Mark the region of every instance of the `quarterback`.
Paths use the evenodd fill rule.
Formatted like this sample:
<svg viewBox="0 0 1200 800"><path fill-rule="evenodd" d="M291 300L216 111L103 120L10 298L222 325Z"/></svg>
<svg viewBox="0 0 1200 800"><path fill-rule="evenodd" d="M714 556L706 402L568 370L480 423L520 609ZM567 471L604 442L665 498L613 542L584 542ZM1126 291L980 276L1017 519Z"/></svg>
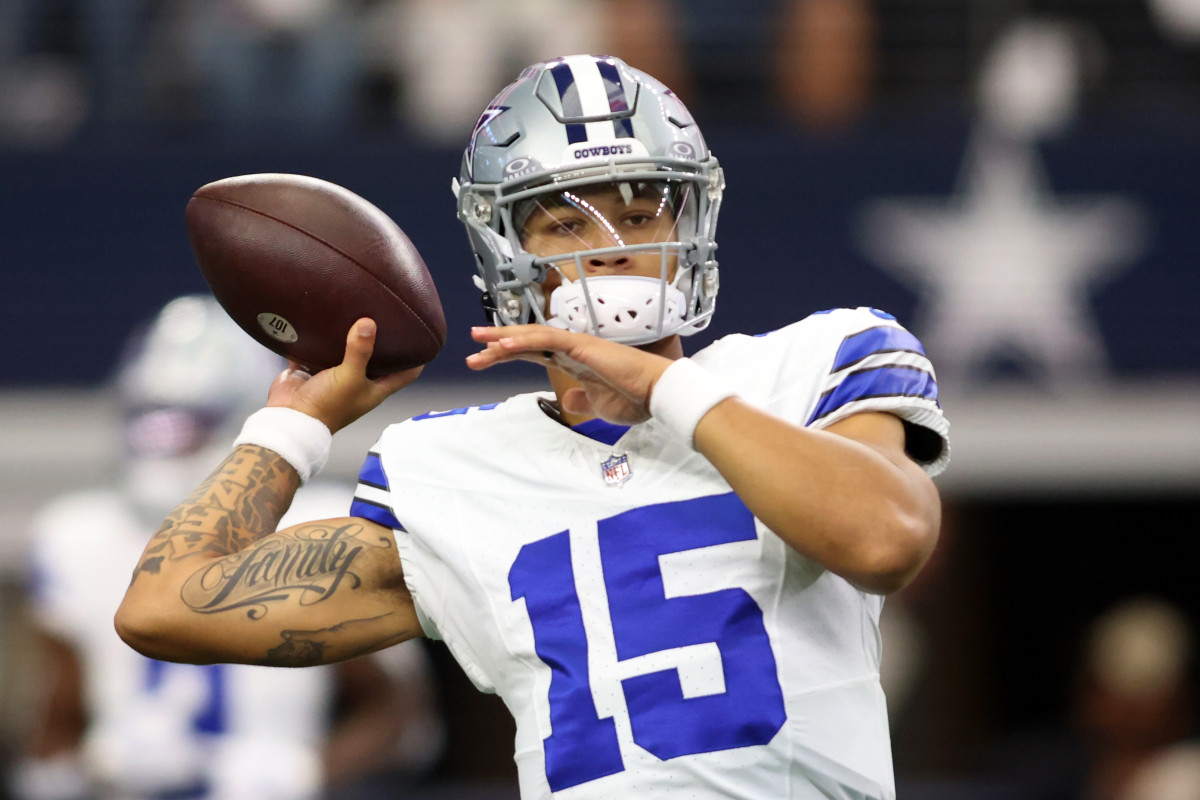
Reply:
<svg viewBox="0 0 1200 800"><path fill-rule="evenodd" d="M426 413L386 428L365 459L350 516L274 531L293 494L324 462L331 435L419 376L417 369L372 381L364 377L376 326L364 318L348 333L343 364L310 376L294 369L280 375L216 472L168 516L150 541L116 618L128 643L155 658L297 666L336 661L422 635L442 639L478 688L501 695L517 722L515 754L523 798L894 798L895 790L880 667L879 617L885 595L906 586L928 560L939 534L941 501L931 479L949 460L948 435L932 367L919 341L885 312L867 308L826 310L769 333L729 336L686 358L681 338L709 324L719 291L715 228L725 186L722 170L683 103L659 81L609 56L571 56L533 65L493 100L474 128L454 187L492 325L471 331L481 348L467 359L475 371L522 359L546 366L551 391L520 395L495 404Z"/></svg>

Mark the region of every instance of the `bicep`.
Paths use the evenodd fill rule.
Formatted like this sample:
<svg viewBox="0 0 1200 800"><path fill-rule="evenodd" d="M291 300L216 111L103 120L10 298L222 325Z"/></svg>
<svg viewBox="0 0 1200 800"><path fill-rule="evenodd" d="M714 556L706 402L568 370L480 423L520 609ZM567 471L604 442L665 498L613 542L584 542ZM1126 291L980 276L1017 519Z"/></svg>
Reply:
<svg viewBox="0 0 1200 800"><path fill-rule="evenodd" d="M932 482L910 454L908 426L897 416L884 412L865 412L852 415L825 428L827 432L835 433L866 445L877 451L904 472L922 476L928 483L931 488Z"/></svg>
<svg viewBox="0 0 1200 800"><path fill-rule="evenodd" d="M939 493L931 478L910 454L908 426L897 416L884 412L866 412L853 415L829 426L825 431L846 437L871 448L892 464L899 479L898 483L907 497L901 498L903 506L916 518L917 526L924 529L930 539L935 539L940 525L941 510Z"/></svg>
<svg viewBox="0 0 1200 800"><path fill-rule="evenodd" d="M154 638L148 655L169 660L204 662L222 661L287 666L302 666L339 661L395 644L421 632L411 597L407 591L392 531L368 520L351 517L301 523L268 535L241 550L179 570L179 580L164 588L175 595L160 597L170 611L161 631L142 631L134 646Z"/></svg>

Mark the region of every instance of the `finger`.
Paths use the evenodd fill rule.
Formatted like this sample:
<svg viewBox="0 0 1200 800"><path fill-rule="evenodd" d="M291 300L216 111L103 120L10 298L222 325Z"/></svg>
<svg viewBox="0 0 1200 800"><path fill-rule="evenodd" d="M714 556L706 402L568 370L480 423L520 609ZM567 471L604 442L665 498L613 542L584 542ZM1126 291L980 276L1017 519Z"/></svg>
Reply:
<svg viewBox="0 0 1200 800"><path fill-rule="evenodd" d="M468 355L466 361L468 367L476 371L486 369L497 364L515 361L524 361L545 366L555 366L562 357L556 357L556 352L548 350L538 351L514 350L505 348L497 342L490 342L484 350Z"/></svg>
<svg viewBox="0 0 1200 800"><path fill-rule="evenodd" d="M281 372L276 380L288 383L301 384L308 381L313 377L311 372L294 362L289 362L289 367Z"/></svg>
<svg viewBox="0 0 1200 800"><path fill-rule="evenodd" d="M550 363L549 359L540 356L536 359L525 353L516 353L506 352L495 349L489 349L471 354L466 357L466 363L469 368L476 371L483 370L499 364L521 360L544 364Z"/></svg>
<svg viewBox="0 0 1200 800"><path fill-rule="evenodd" d="M531 324L527 325L499 326L477 326L471 328L471 337L481 343L493 341L540 330L556 330L543 325Z"/></svg>
<svg viewBox="0 0 1200 800"><path fill-rule="evenodd" d="M579 345L584 338L583 335L543 325L532 325L472 328L472 337L481 343L494 344L509 350L549 350L564 351Z"/></svg>
<svg viewBox="0 0 1200 800"><path fill-rule="evenodd" d="M574 387L564 392L561 398L561 405L564 411L575 414L590 414L592 409L590 400L587 395L586 390L582 388Z"/></svg>
<svg viewBox="0 0 1200 800"><path fill-rule="evenodd" d="M352 369L357 373L365 374L366 368L372 354L377 330L375 322L369 318L361 318L353 325L347 335L345 354L343 360L343 365Z"/></svg>
<svg viewBox="0 0 1200 800"><path fill-rule="evenodd" d="M470 334L473 339L478 342L484 342L491 341L505 334L501 333L499 326L475 326L470 329Z"/></svg>
<svg viewBox="0 0 1200 800"><path fill-rule="evenodd" d="M285 405L293 394L306 382L312 378L311 373L297 367L294 362L289 362L289 367L283 370L277 375L268 389L267 400L267 405Z"/></svg>
<svg viewBox="0 0 1200 800"><path fill-rule="evenodd" d="M519 354L501 346L498 341L489 341L483 349L472 354L467 357L468 364L478 368L483 368L502 361L514 360Z"/></svg>

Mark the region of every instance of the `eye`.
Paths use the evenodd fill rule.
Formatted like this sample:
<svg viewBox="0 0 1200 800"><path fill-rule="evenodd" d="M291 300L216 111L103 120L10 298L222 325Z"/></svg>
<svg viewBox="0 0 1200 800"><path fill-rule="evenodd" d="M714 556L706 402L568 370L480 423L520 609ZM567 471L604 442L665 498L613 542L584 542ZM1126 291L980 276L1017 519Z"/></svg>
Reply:
<svg viewBox="0 0 1200 800"><path fill-rule="evenodd" d="M652 214L642 211L637 211L627 214L623 219L624 223L629 226L638 228L645 227L654 223L656 218Z"/></svg>
<svg viewBox="0 0 1200 800"><path fill-rule="evenodd" d="M583 225L579 219L567 218L565 219L557 219L550 223L548 227L548 232L552 235L563 236L576 234L582 229Z"/></svg>

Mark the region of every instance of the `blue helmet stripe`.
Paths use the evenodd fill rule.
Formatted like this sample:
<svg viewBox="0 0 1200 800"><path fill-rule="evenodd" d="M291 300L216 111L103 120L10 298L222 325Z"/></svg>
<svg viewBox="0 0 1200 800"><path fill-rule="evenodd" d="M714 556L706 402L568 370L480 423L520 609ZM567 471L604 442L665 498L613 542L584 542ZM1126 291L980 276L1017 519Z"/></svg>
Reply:
<svg viewBox="0 0 1200 800"><path fill-rule="evenodd" d="M564 118L577 118L582 116L582 108L573 72L568 64L563 61L552 66L551 70L561 101Z"/></svg>
<svg viewBox="0 0 1200 800"><path fill-rule="evenodd" d="M830 414L849 403L866 399L888 397L916 397L936 402L938 397L938 387L932 375L927 371L911 367L890 366L850 373L834 388L822 396L821 400L806 424L810 424Z"/></svg>
<svg viewBox="0 0 1200 800"><path fill-rule="evenodd" d="M596 65L606 88L609 110L615 114L631 112L630 102L616 64L606 60L598 60ZM627 117L622 119L613 120L614 138L633 138L632 120Z"/></svg>
<svg viewBox="0 0 1200 800"><path fill-rule="evenodd" d="M578 118L583 116L581 101L573 73L569 65L563 61L554 65L550 70L560 97L564 118ZM568 142L572 144L587 141L586 126L579 123L567 123L566 128Z"/></svg>
<svg viewBox="0 0 1200 800"><path fill-rule="evenodd" d="M630 111L628 100L616 66L612 63L607 61L598 61L596 65L605 85L610 112L615 114Z"/></svg>
<svg viewBox="0 0 1200 800"><path fill-rule="evenodd" d="M923 347L918 339L905 329L891 326L882 326L862 331L845 338L837 351L832 372L836 372L854 364L875 353L886 352L909 352L925 355Z"/></svg>

